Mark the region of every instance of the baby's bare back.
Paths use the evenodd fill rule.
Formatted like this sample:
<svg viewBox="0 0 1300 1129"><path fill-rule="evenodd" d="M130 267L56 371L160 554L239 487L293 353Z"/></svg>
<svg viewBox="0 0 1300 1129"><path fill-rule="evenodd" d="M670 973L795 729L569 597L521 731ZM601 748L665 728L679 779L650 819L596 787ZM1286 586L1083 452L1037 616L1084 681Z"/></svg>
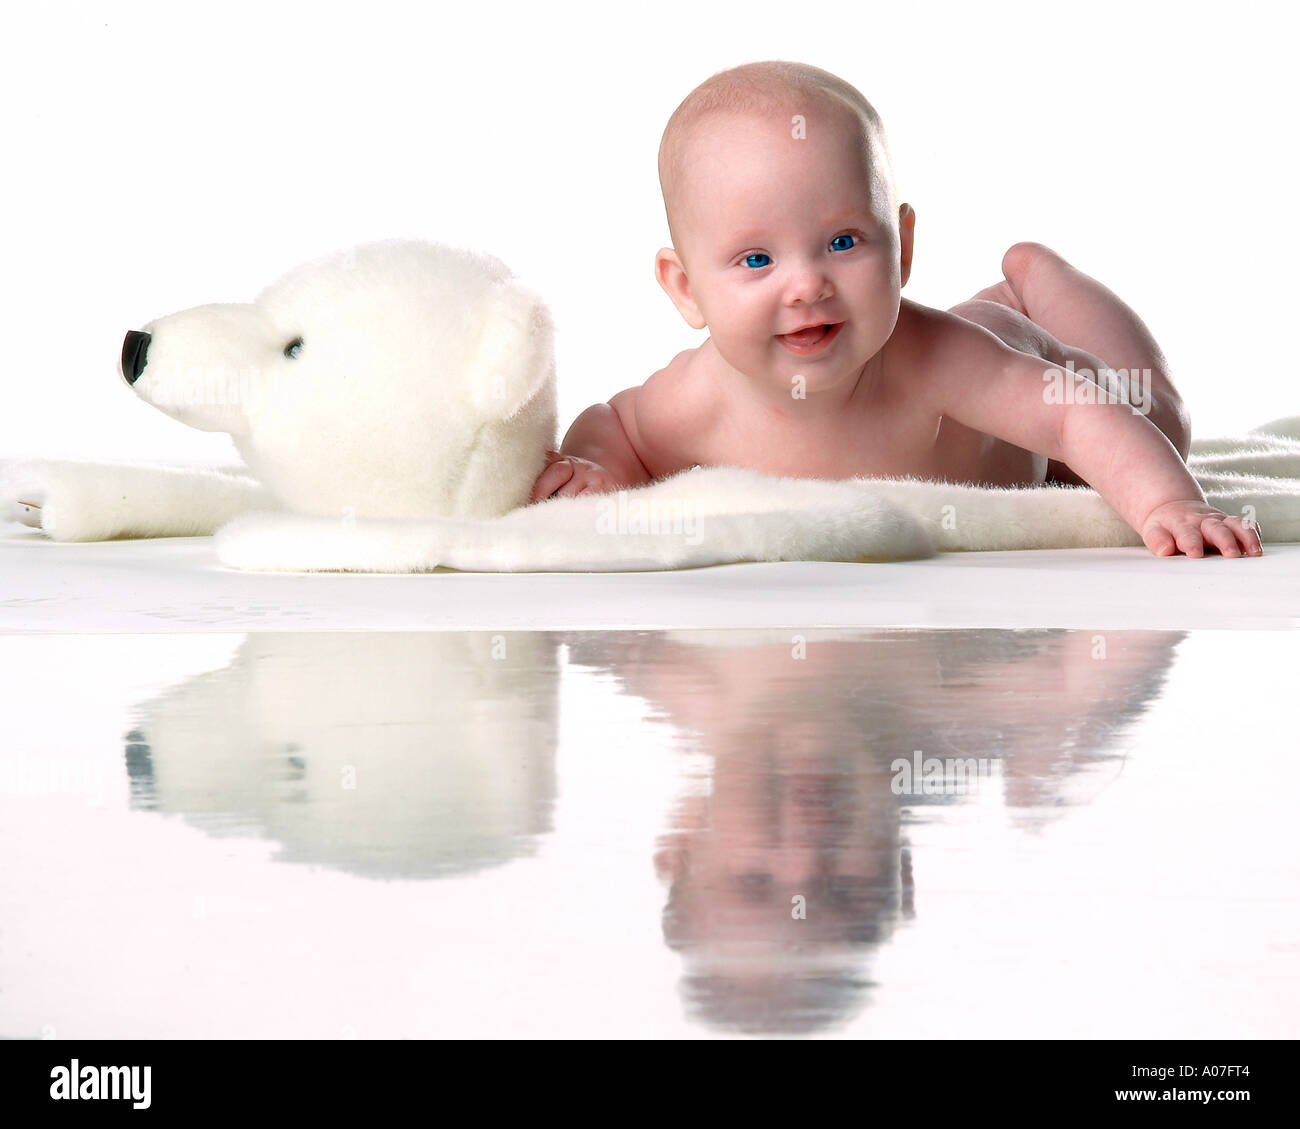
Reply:
<svg viewBox="0 0 1300 1129"><path fill-rule="evenodd" d="M928 406L924 338L929 328L925 309L904 301L895 331L882 353L881 363L873 381L859 381L845 410L827 413L811 400L790 397L789 403L763 398L727 371L711 342L676 358L672 377L644 385L639 412L669 423L680 411L695 418L677 420L681 434L695 436L684 456L686 464L741 466L771 474L831 479L908 476L1005 486L1043 483L1047 472L1048 458L965 426Z"/></svg>

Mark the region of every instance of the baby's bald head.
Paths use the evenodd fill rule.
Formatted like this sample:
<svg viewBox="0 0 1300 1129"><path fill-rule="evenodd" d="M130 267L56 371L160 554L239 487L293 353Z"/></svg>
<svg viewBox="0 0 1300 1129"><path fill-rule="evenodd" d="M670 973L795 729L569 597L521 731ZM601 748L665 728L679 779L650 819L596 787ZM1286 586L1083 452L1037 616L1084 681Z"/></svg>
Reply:
<svg viewBox="0 0 1300 1129"><path fill-rule="evenodd" d="M831 73L806 64L781 61L749 63L714 75L693 90L672 114L663 133L658 158L659 175L670 232L674 245L680 247L678 218L684 193L688 190L691 147L705 132L704 126L730 116L767 116L786 129L797 129L801 119L814 129L829 123L859 132L872 165L889 193L891 210L896 210L896 192L884 129L875 110L856 88Z"/></svg>

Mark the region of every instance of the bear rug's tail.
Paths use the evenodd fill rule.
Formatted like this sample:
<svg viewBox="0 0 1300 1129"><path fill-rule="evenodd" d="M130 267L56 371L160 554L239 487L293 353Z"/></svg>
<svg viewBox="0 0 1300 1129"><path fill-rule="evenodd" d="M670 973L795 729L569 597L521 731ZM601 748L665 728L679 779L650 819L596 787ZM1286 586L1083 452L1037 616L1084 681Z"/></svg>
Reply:
<svg viewBox="0 0 1300 1129"><path fill-rule="evenodd" d="M958 485L915 479L856 479L837 481L772 477L740 468L691 469L647 486L611 494L552 499L493 520L368 521L262 514L241 516L216 534L218 560L229 567L249 570L419 572L441 567L467 571L627 571L675 569L742 561L882 561L924 558L938 551L1141 546L1141 538L1093 491L1084 487L1050 486L1004 488ZM1266 424L1242 437L1194 442L1189 464L1211 504L1227 513L1256 519L1267 542L1300 541L1300 416Z"/></svg>

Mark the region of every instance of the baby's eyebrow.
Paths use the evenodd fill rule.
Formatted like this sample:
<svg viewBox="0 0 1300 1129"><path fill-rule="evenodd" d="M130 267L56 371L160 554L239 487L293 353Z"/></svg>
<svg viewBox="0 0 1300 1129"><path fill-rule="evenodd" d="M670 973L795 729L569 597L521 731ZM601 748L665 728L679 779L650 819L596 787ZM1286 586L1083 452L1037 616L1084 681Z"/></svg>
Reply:
<svg viewBox="0 0 1300 1129"><path fill-rule="evenodd" d="M879 220L869 205L860 205L837 215L829 222L828 227L840 227L852 222L865 226L878 224Z"/></svg>
<svg viewBox="0 0 1300 1129"><path fill-rule="evenodd" d="M763 242L770 233L759 229L747 229L734 234L728 234L722 241L727 247L733 247L738 250L748 245Z"/></svg>

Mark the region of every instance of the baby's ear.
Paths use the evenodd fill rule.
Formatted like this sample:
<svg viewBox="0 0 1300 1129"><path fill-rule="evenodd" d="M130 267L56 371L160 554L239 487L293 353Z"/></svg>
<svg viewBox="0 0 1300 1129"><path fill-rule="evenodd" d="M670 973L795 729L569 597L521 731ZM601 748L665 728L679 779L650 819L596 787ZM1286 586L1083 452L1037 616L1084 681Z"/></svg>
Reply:
<svg viewBox="0 0 1300 1129"><path fill-rule="evenodd" d="M657 280L686 322L694 329L706 328L706 322L693 297L684 266L674 248L661 248L656 255L655 270Z"/></svg>
<svg viewBox="0 0 1300 1129"><path fill-rule="evenodd" d="M915 222L916 218L914 209L908 204L904 203L899 209L901 284L905 286L910 276L913 254Z"/></svg>

